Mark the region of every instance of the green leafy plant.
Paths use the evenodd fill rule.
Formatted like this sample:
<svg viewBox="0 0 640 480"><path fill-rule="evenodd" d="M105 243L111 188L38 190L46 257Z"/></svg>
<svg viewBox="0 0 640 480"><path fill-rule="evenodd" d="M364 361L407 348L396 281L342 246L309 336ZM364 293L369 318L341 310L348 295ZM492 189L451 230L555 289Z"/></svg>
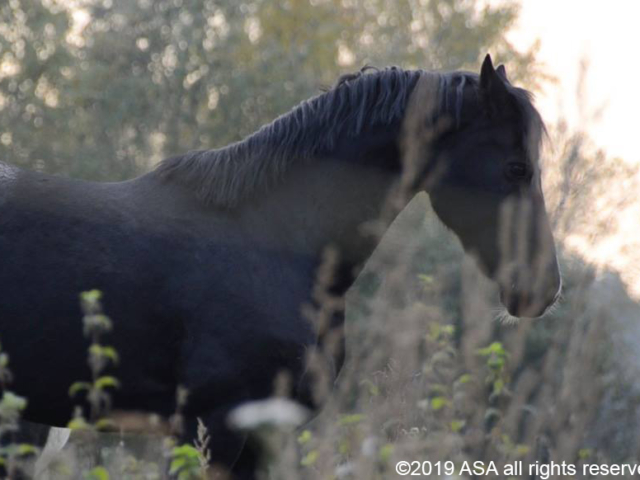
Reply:
<svg viewBox="0 0 640 480"><path fill-rule="evenodd" d="M107 470L103 466L99 466L92 469L84 475L85 480L109 480L110 476Z"/></svg>
<svg viewBox="0 0 640 480"><path fill-rule="evenodd" d="M118 354L113 346L101 344L102 336L112 330L112 320L104 314L101 303L102 293L96 289L80 293L80 302L83 313L83 334L90 339L87 362L91 372L91 381L76 381L69 387L69 395L73 398L83 393L89 405L89 416L86 416L82 406L76 406L72 420L66 425L73 430L80 430L92 433L109 430L115 426L109 416L112 404L110 390L119 387L119 382L117 378L111 375L105 374L106 368L119 362ZM109 480L109 472L104 466L98 466L84 473L86 480ZM95 456L98 464L99 451L90 447L98 439L91 434L83 448L87 450L87 454Z"/></svg>
<svg viewBox="0 0 640 480"><path fill-rule="evenodd" d="M8 389L13 377L9 368L9 355L0 348L0 386L3 392L0 402L0 440L4 444L0 449L0 466L4 467L7 477L11 478L16 474L19 469L21 460L37 454L39 450L35 446L25 443L17 443L13 442L13 436L19 429L19 423L22 413L27 408L27 400Z"/></svg>
<svg viewBox="0 0 640 480"><path fill-rule="evenodd" d="M90 408L89 421L85 419L81 407L77 408L74 417L68 425L71 429L80 429L93 428L97 430L106 430L114 425L108 416L111 405L111 396L108 389L119 388L119 380L115 377L103 373L110 364L114 365L119 362L119 356L114 347L101 344L101 337L112 330L112 322L110 318L103 314L101 302L102 294L98 289L80 293L80 301L83 312L83 327L84 335L90 339L91 343L88 349L88 363L92 376L92 382L79 381L72 384L69 389L69 396L74 397L80 393L85 392Z"/></svg>
<svg viewBox="0 0 640 480"><path fill-rule="evenodd" d="M193 446L186 444L173 448L171 453L170 474L176 475L178 480L200 480L206 478L205 469L203 469L201 461L201 453Z"/></svg>
<svg viewBox="0 0 640 480"><path fill-rule="evenodd" d="M506 369L506 363L509 356L502 343L498 342L494 342L487 347L478 350L478 354L485 359L485 364L489 372L486 378L486 383L490 385L492 389L491 396L498 396L506 392L506 386L508 382L508 375Z"/></svg>

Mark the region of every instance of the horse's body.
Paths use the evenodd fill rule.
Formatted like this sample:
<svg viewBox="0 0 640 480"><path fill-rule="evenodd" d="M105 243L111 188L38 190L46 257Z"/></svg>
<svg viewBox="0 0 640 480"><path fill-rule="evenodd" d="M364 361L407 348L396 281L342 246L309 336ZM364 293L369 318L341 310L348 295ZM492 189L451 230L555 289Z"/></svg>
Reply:
<svg viewBox="0 0 640 480"><path fill-rule="evenodd" d="M67 392L71 382L89 379L78 292L94 288L103 291L105 312L114 320L114 333L106 339L119 351L122 367L115 372L123 385L114 395L118 409L149 410L168 415L174 411L176 385L183 384L190 392L186 414L191 426L199 415L211 430L213 459L232 465L243 441L229 434L224 419L229 410L247 400L269 397L275 376L283 370L292 375L293 395L308 404L313 403L304 374L306 350L318 342L316 327L301 313L303 306L314 304L313 287L325 247L335 247L339 255L338 267L326 288L337 297L344 295L376 244L376 237L363 234L361 225L378 219L390 191L398 184L403 168L399 139L409 95L424 73L388 70L347 81L276 121L246 141L217 152L197 152L165 161L158 170L127 182L100 184L52 177L3 165L0 169L0 340L10 354L15 378L14 389L30 401L26 415L32 421L62 426L69 420L73 403ZM555 300L560 283L537 176L531 181L530 222L536 231L535 247L548 253L525 255L539 287L535 296L519 279L521 304L514 297L517 283L512 276L502 284L511 313L536 316ZM486 234L461 226L449 188L439 197L440 183L430 192L436 213L459 235L466 249L476 254L490 276L501 282L493 256L498 233ZM462 72L442 86L440 117L451 116L457 128L470 122L462 102L481 104L482 78ZM483 127L471 124L480 157L498 153L512 158L516 149L524 159L527 125L513 125L513 133L482 138ZM474 221L487 221L494 230L503 197L523 196L524 189L477 189L484 177L470 182L478 210L470 213ZM435 151L458 158L457 148L446 135ZM416 172L421 178L411 192L424 189L425 170ZM340 326L343 313L337 308L332 323ZM498 74L492 67L482 74L496 81ZM494 151L482 152L485 140ZM499 193L501 202L488 204ZM487 114L487 136L492 127Z"/></svg>
<svg viewBox="0 0 640 480"><path fill-rule="evenodd" d="M70 417L72 402L67 393L72 382L91 378L86 365L87 339L83 337L78 293L90 287L103 291L105 310L114 320L114 336L106 338L119 351L121 367L116 373L124 388L115 392L117 408L149 410L169 415L175 410L174 398L178 382L190 387L188 410L206 408L209 403L229 407L242 400L269 396L274 375L282 368L299 373L305 346L316 341L311 322L300 321L300 306L309 302L319 256L310 254L311 245L287 245L296 239L277 226L277 212L248 211L240 215L223 213L204 222L210 211L178 188L148 176L124 183L96 184L48 177L21 171L9 191L12 199L1 207L12 213L3 216L0 247L5 259L0 275L3 344L10 351L16 391L30 399L27 419L64 426ZM46 304L46 313L25 317L24 312ZM19 233L20 243L12 240Z"/></svg>

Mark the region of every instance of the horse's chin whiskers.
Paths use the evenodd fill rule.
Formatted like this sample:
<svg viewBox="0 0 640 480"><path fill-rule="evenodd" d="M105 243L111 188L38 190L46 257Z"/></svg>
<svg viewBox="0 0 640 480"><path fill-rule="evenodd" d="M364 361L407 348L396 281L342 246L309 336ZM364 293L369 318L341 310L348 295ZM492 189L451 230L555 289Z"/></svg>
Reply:
<svg viewBox="0 0 640 480"><path fill-rule="evenodd" d="M554 314L560 307L560 306L564 299L564 294L560 293L553 304L549 306L541 317L541 318L545 318L549 316Z"/></svg>
<svg viewBox="0 0 640 480"><path fill-rule="evenodd" d="M512 315L508 313L508 311L504 308L498 307L494 309L494 320L503 325L514 325L520 322L521 319Z"/></svg>

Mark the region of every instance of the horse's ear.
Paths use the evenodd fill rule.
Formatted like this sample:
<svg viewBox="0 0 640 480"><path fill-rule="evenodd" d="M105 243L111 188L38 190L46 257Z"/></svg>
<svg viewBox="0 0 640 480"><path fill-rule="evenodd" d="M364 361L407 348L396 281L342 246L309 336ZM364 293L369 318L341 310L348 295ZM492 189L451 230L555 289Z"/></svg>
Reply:
<svg viewBox="0 0 640 480"><path fill-rule="evenodd" d="M505 81L508 82L507 74L504 65L500 64L496 69L496 73Z"/></svg>
<svg viewBox="0 0 640 480"><path fill-rule="evenodd" d="M487 54L482 65L480 75L480 88L483 96L489 105L490 105L498 111L502 110L507 104L509 97L509 93L506 84L506 72L503 66L496 71L493 66L491 58L489 54ZM504 78L500 73L500 69L504 74Z"/></svg>

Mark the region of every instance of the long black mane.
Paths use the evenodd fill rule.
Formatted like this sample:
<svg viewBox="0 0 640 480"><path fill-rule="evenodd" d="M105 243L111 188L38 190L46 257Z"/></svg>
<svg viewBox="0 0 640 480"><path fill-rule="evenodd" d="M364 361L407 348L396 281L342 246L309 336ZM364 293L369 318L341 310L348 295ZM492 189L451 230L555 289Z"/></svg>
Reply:
<svg viewBox="0 0 640 480"><path fill-rule="evenodd" d="M458 125L461 115L465 86L478 85L478 75L468 72L439 73L390 67L380 70L366 67L356 73L342 76L331 89L302 103L243 140L220 149L196 151L163 160L154 173L166 181L175 181L193 190L201 201L208 205L224 208L233 207L249 196L276 184L295 162L303 162L319 156L331 154L339 138L346 134L355 138L369 128L393 124L403 120L411 94L419 81L432 85L433 97L426 101L434 103L430 106L437 115L448 113ZM514 98L520 106L527 126L542 123L526 91L513 87ZM539 135L531 135L532 129L525 126L523 134L527 143L539 143ZM531 136L536 137L533 141L526 139Z"/></svg>

